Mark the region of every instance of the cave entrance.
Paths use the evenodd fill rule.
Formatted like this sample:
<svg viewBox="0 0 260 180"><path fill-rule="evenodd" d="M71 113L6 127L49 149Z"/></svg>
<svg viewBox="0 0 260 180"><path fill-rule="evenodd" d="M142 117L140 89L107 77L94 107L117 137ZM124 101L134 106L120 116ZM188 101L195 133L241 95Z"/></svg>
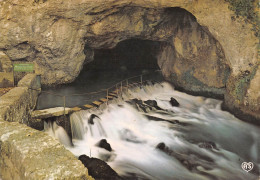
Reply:
<svg viewBox="0 0 260 180"><path fill-rule="evenodd" d="M85 64L81 72L74 82L47 89L50 93L41 95L37 105L37 109L42 109L61 106L63 105L63 99L50 94L52 93L59 94L66 97L66 107L72 107L79 106L90 103L106 96L106 89L125 79L142 74L144 74L142 81L146 80L161 81L163 78L161 74L158 70L160 69L157 63L157 56L161 46L161 42L148 40L134 39L130 39L119 42L113 49L94 49L94 57L93 61ZM129 80L129 83L137 82L141 79L138 77ZM97 93L91 93L93 92L99 92Z"/></svg>
<svg viewBox="0 0 260 180"><path fill-rule="evenodd" d="M109 29L109 32L104 32L91 37L86 37L84 53L86 54L85 64L78 77L71 84L63 85L59 88L55 87L53 91L69 98L66 105L69 107L89 102L105 96L105 94L97 94L94 96L73 96L70 94L81 94L99 91L106 89L127 78L145 73L155 75L146 79L158 81L165 79L173 84L178 89L200 95L214 94L222 96L225 90L225 84L229 75L229 67L223 50L220 44L211 34L206 28L199 25L195 17L189 12L181 8L167 8L159 10L149 9L137 9L134 7L127 7L112 16L115 18L125 16L129 23L122 29L117 29L111 21L105 17L100 24L106 26L99 29ZM134 14L139 15L140 11L144 12L143 16L139 19L143 28L141 33L137 34L138 23L133 20ZM160 69L164 78L158 76L153 72ZM111 26L108 26L112 24L111 28L106 28Z"/></svg>
<svg viewBox="0 0 260 180"><path fill-rule="evenodd" d="M81 76L89 76L99 78L109 77L118 81L132 76L151 72L159 69L157 61L157 57L160 48L161 42L148 40L134 39L128 39L130 40L125 40L118 43L114 48L110 49L96 49L94 52L94 60L91 62L86 64L77 80L81 79Z"/></svg>

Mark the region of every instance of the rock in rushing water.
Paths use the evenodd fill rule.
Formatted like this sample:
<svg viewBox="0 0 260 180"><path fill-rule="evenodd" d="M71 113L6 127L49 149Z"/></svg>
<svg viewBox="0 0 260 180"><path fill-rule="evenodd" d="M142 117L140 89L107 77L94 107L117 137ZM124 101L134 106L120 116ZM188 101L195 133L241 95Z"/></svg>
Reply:
<svg viewBox="0 0 260 180"><path fill-rule="evenodd" d="M159 110L163 110L156 104L158 103L154 100L148 100L143 102L146 103L146 104Z"/></svg>
<svg viewBox="0 0 260 180"><path fill-rule="evenodd" d="M80 157L79 155L79 159L84 165L88 170L89 174L93 177L98 180L120 180L121 178L107 163L99 159L95 158L91 158L85 155L81 155Z"/></svg>
<svg viewBox="0 0 260 180"><path fill-rule="evenodd" d="M93 114L91 114L91 116L89 118L88 123L94 125L94 118L99 118L100 119L97 115Z"/></svg>
<svg viewBox="0 0 260 180"><path fill-rule="evenodd" d="M105 149L111 152L112 150L111 146L110 145L107 141L106 139L104 139L100 140L100 142L98 143L98 147L104 148Z"/></svg>
<svg viewBox="0 0 260 180"><path fill-rule="evenodd" d="M175 98L171 97L170 102L171 105L173 106L177 106L178 108L179 104L179 103Z"/></svg>

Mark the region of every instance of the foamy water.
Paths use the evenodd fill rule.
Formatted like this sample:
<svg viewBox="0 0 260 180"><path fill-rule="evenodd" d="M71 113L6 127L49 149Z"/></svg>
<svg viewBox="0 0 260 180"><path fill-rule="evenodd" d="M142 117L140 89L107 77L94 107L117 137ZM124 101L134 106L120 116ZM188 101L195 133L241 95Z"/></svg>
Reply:
<svg viewBox="0 0 260 180"><path fill-rule="evenodd" d="M257 180L260 163L259 150L260 128L244 122L236 118L231 114L220 109L221 101L213 99L188 95L174 90L169 83L160 83L162 84L149 85L133 88L123 95L124 102L121 100L114 104L110 104L107 108L103 110L82 111L71 114L71 121L74 147L71 147L68 142L54 132L49 130L57 139L61 139L70 151L77 156L84 154L104 160L121 176L142 179L160 179L165 180L169 179L192 180L196 179L201 180L213 179L244 180ZM128 103L124 101L134 98L144 101L149 100L155 100L162 110L146 107L142 108L138 105ZM102 139L106 139L114 151L110 152L97 146L98 142ZM254 163L254 169L248 173L241 168L241 162L250 162ZM172 96L179 102L180 107L173 107L169 101ZM155 147L160 143L164 143L167 147L165 152ZM92 114L99 116L93 119L94 123L89 123L89 119ZM151 117L157 117L157 120L151 120ZM61 130L58 131L62 134Z"/></svg>

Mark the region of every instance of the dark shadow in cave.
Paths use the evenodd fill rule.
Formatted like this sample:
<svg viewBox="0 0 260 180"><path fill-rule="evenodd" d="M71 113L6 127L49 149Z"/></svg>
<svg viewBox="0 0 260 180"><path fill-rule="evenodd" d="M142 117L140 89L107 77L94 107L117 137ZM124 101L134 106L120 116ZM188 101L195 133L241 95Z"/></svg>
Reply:
<svg viewBox="0 0 260 180"><path fill-rule="evenodd" d="M123 41L119 42L115 48L111 49L96 49L94 54L94 61L91 62L85 65L80 75L76 80L82 82L86 78L81 78L85 76L90 76L93 78L98 78L104 74L109 75L111 78L120 77L119 79L127 78L138 74L150 72L155 70L159 70L159 67L157 63L157 54L158 54L161 42L155 41L135 39L130 39Z"/></svg>
<svg viewBox="0 0 260 180"><path fill-rule="evenodd" d="M160 42L147 40L131 39L119 42L116 47L112 49L96 49L94 59L92 62L85 64L80 74L75 81L69 84L61 85L56 87L45 89L43 90L66 96L66 107L72 107L87 104L106 96L106 91L91 95L84 95L70 96L73 94L79 94L98 91L108 88L127 78L145 73L147 74L143 80L150 79L157 81L159 81L163 79L160 73L154 71L159 69L157 62L157 54L160 48ZM42 109L60 106L63 106L63 98L55 96L51 94L42 93L39 98L37 106L37 109Z"/></svg>

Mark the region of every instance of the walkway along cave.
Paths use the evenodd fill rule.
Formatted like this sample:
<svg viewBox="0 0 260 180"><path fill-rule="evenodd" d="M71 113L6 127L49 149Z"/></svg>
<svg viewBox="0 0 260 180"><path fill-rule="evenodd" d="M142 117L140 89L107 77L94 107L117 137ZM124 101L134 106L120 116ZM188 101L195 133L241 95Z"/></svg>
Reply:
<svg viewBox="0 0 260 180"><path fill-rule="evenodd" d="M0 71L5 72L8 66L12 70L11 63L33 63L34 73L27 76L7 93L0 97L0 176L3 180L18 177L22 179L35 179L55 177L76 180L79 176L89 178L88 173L95 178L108 178L108 174L101 172L96 174L89 165L91 160L109 165L116 179L120 177L127 179L222 179L223 177L231 179L256 179L259 175L259 154L260 96L260 82L258 25L254 21L253 17L249 18L237 13L233 1L225 0L214 1L210 0L119 0L104 1L84 0L72 1L28 0L11 2L5 0L0 2ZM44 127L45 132L61 141L63 146L42 132L28 127L34 110L61 107L63 118L46 117ZM73 163L79 168L77 178L74 174L58 172L53 168L41 174L40 167L48 167L43 159L55 159L55 163L64 162L65 155ZM145 74L141 78L141 86L134 86L120 95L114 90L114 95L108 104L108 88L123 80L141 74ZM24 141L31 143L30 137L34 138L35 144L45 144L34 151L52 152L51 147L57 148L48 156L39 156L37 160L30 154ZM244 162L252 162L255 168L246 172L240 165ZM69 120L69 137L58 121ZM39 118L34 120L43 127L43 119ZM27 164L19 157L30 157ZM38 85L41 76L41 95ZM143 83L147 78L154 82ZM255 5L257 1L246 1ZM37 84L37 89L33 89L33 84ZM16 166L18 160L21 167ZM67 115L65 106L69 109ZM27 173L28 169L34 173ZM88 168L87 172L83 164Z"/></svg>

